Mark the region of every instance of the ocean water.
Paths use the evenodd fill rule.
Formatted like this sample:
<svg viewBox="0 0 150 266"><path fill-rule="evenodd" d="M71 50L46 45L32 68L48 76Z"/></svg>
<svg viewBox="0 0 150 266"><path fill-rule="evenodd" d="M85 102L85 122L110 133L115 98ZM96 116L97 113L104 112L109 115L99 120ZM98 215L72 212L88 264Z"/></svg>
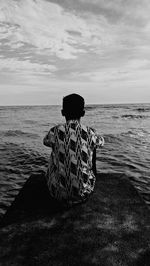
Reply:
<svg viewBox="0 0 150 266"><path fill-rule="evenodd" d="M97 151L97 167L98 173L110 173L113 175L120 173L128 177L134 185L149 207L150 205L150 104L117 104L112 105L92 105L86 106L86 113L81 122L95 128L99 134L103 135L105 139L105 145L102 149ZM49 128L60 122L64 122L64 118L60 114L61 106L14 106L12 107L0 107L0 217L4 214L25 182L29 177L31 173L39 172L47 169L47 164L50 154L50 149L42 145L43 138L49 129Z"/></svg>

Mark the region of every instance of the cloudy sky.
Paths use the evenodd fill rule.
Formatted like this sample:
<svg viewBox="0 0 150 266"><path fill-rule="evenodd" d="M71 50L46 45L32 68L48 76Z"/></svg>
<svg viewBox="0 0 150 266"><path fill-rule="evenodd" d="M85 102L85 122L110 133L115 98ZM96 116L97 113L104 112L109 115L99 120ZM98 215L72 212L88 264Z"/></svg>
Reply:
<svg viewBox="0 0 150 266"><path fill-rule="evenodd" d="M60 104L62 96L74 92L79 93L85 97L87 103L107 103L150 102L150 0L0 0L0 105L37 104Z"/></svg>

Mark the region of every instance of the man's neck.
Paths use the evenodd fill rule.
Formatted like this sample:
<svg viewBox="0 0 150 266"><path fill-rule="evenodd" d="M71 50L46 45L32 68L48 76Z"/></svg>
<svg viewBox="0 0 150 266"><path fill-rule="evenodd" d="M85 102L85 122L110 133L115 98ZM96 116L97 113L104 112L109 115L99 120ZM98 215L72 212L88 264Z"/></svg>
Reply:
<svg viewBox="0 0 150 266"><path fill-rule="evenodd" d="M75 118L77 119L70 119L66 118L66 121L67 123L71 121L78 121L80 124L80 120L82 119L78 118L80 119Z"/></svg>

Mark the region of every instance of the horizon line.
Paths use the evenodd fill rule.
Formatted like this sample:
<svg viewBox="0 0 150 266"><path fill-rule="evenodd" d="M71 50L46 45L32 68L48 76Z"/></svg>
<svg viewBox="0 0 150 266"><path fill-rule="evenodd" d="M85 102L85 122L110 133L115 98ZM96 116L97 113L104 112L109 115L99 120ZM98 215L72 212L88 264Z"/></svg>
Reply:
<svg viewBox="0 0 150 266"><path fill-rule="evenodd" d="M114 104L119 105L124 105L131 104L129 105L136 104L150 104L150 102L114 102L110 103L87 103L86 102L85 107L89 105L116 105ZM45 106L61 106L61 104L21 104L17 105L13 104L11 105L0 105L0 107L26 107L30 106L34 107Z"/></svg>

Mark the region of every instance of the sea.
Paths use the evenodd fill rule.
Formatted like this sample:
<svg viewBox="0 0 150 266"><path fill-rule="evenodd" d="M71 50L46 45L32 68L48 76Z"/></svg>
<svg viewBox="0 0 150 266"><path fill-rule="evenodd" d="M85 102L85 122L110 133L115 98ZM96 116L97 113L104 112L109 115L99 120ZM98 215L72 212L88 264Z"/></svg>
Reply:
<svg viewBox="0 0 150 266"><path fill-rule="evenodd" d="M150 104L139 104L123 104L87 105L85 115L82 119L82 123L88 126L95 128L99 134L103 136L105 140L105 144L103 148L97 151L97 169L98 173L111 174L116 177L120 174L128 177L142 198L150 208ZM61 106L52 106L0 106L0 217L2 217L12 203L19 192L32 173L39 173L46 170L51 150L47 147L43 146L43 138L50 128L58 123L66 122L61 115Z"/></svg>

